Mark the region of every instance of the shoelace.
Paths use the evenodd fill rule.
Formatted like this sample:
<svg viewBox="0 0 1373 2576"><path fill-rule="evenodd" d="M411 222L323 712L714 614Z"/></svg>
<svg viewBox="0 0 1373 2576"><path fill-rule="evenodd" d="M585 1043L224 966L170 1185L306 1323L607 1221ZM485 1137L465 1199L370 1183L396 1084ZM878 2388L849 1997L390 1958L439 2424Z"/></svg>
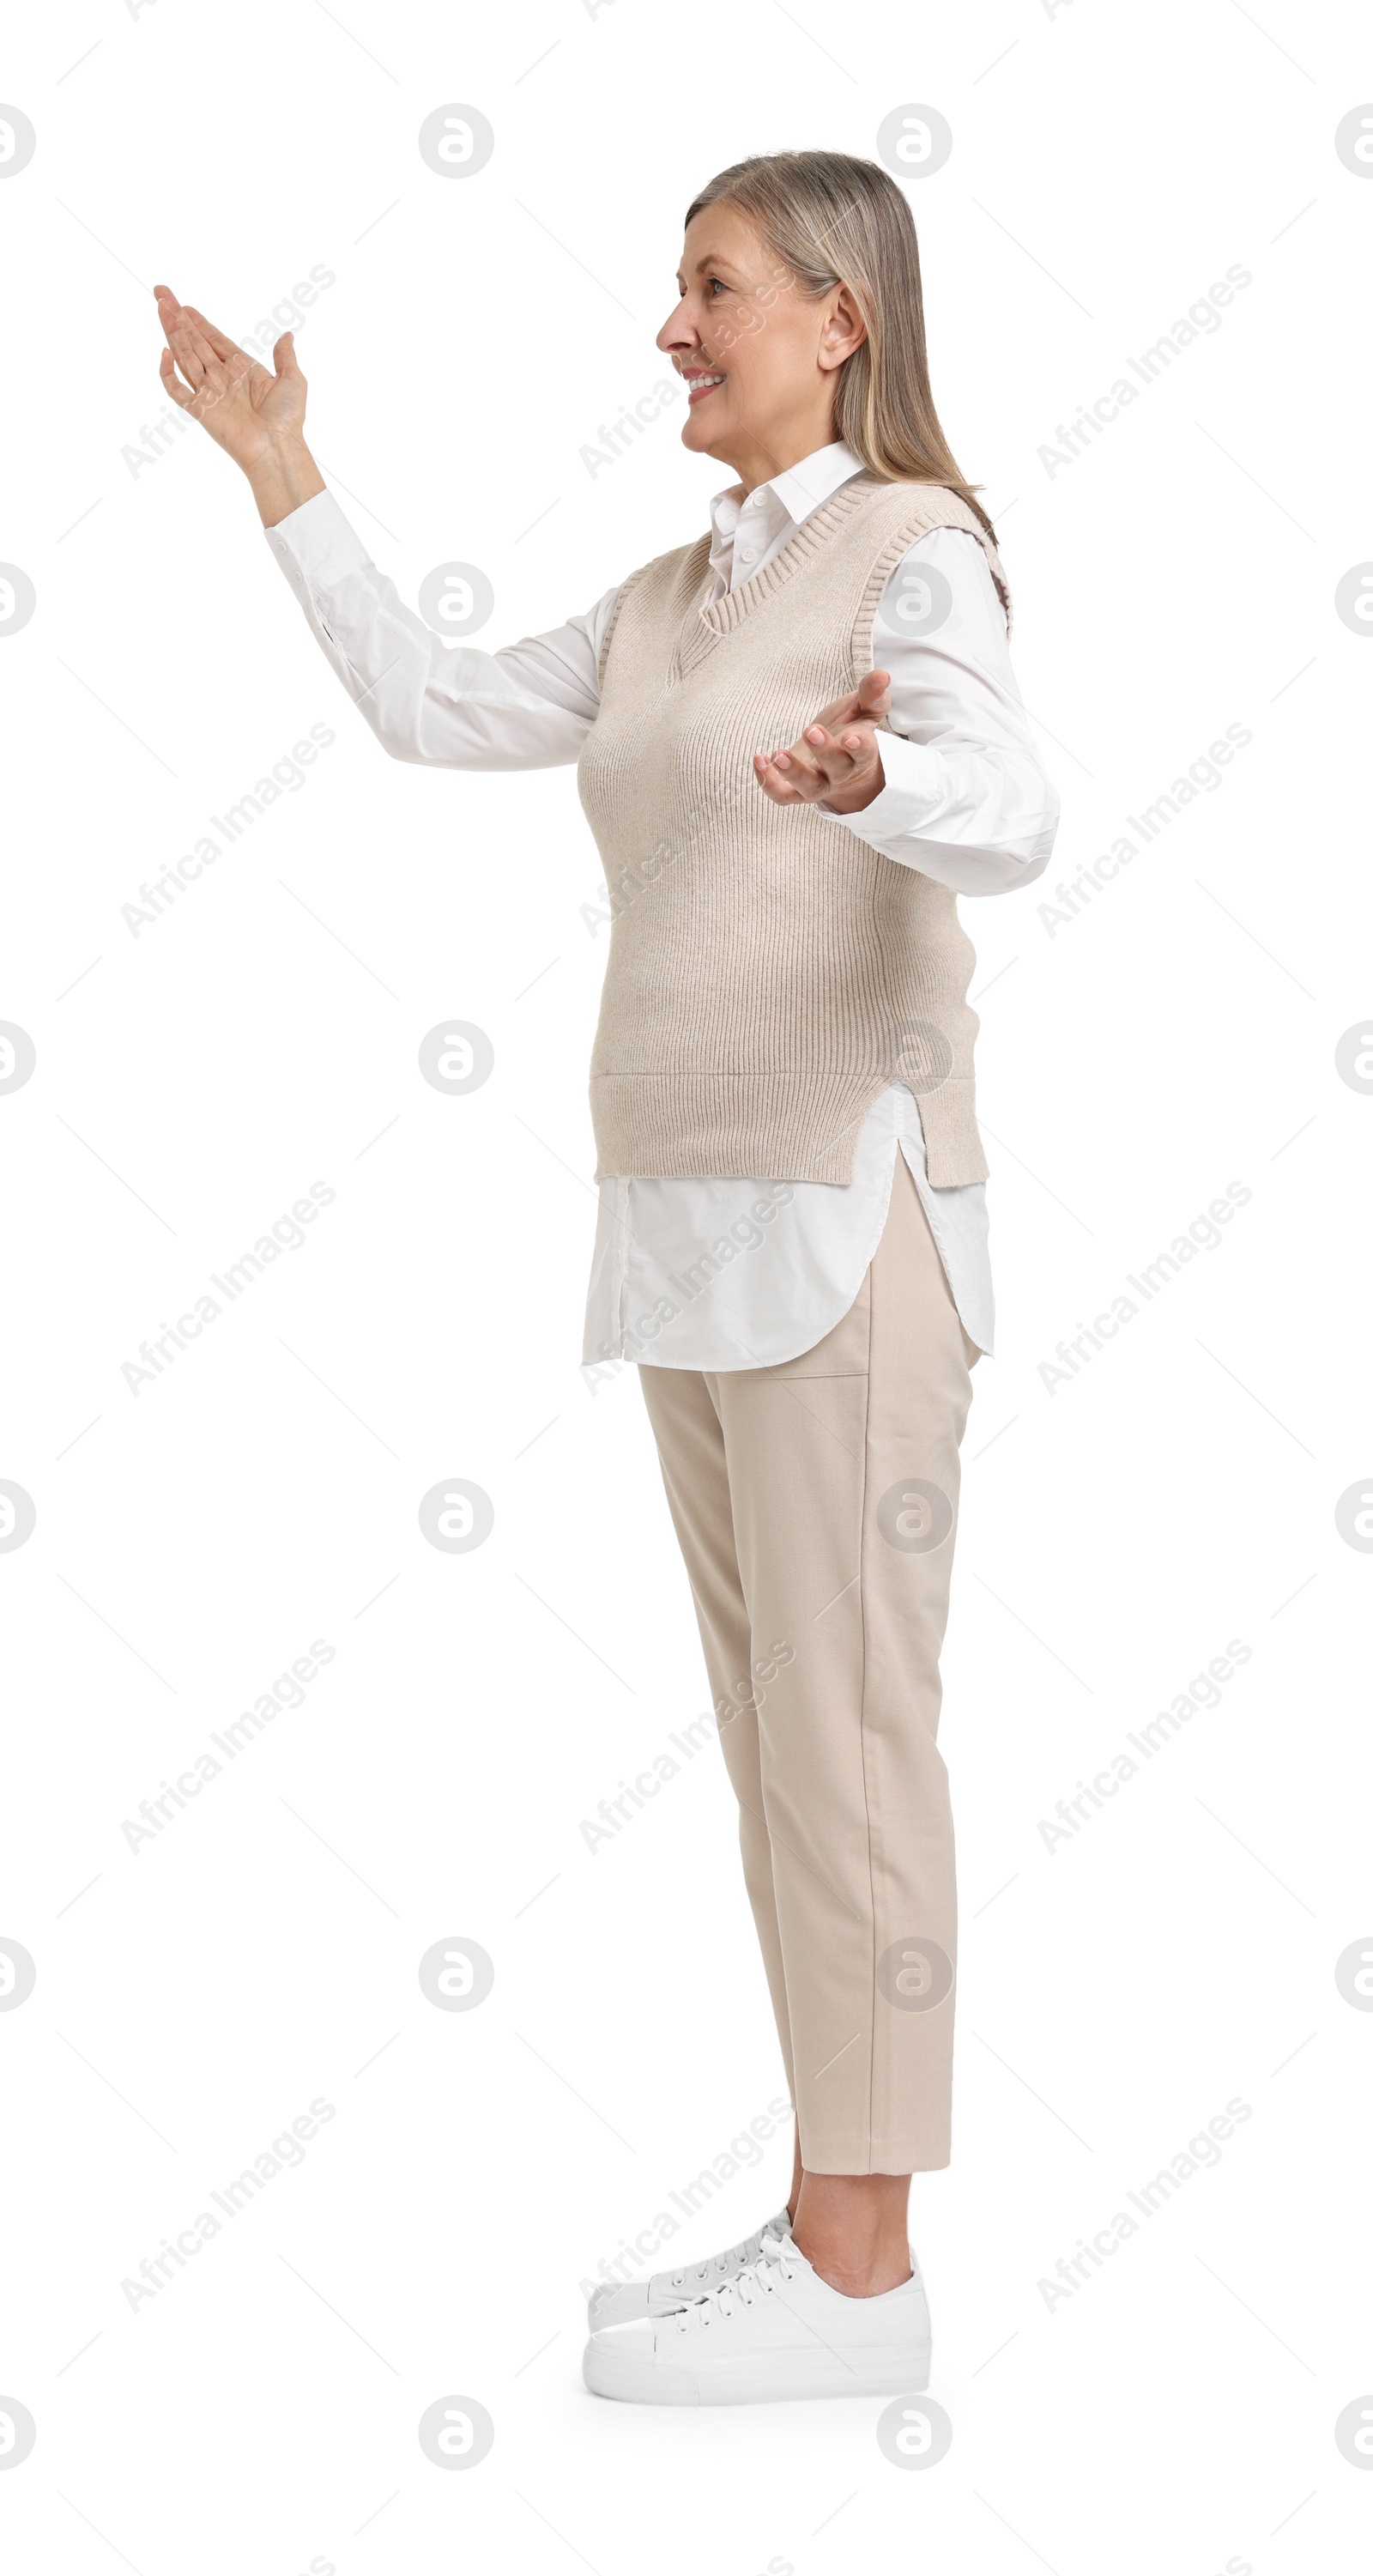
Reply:
<svg viewBox="0 0 1373 2576"><path fill-rule="evenodd" d="M762 2231L759 2254L732 2280L724 2281L699 2298L692 2299L678 2312L675 2320L677 2333L686 2334L693 2326L708 2327L717 2320L728 2321L754 2306L760 2295L771 2295L780 2282L788 2282L796 2276L796 2266L788 2261L789 2243L766 2229Z"/></svg>
<svg viewBox="0 0 1373 2576"><path fill-rule="evenodd" d="M689 2279L706 2282L712 2271L728 2274L756 2261L768 2232L765 2226L734 2249L707 2260L696 2267L688 2267L671 2276L672 2288L683 2288Z"/></svg>

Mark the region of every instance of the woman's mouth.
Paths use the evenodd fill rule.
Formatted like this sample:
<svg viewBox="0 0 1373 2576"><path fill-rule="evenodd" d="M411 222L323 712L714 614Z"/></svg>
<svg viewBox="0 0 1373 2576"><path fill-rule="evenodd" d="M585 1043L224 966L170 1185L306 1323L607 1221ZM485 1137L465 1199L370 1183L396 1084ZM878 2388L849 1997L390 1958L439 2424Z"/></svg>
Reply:
<svg viewBox="0 0 1373 2576"><path fill-rule="evenodd" d="M702 400L712 391L724 382L724 374L701 372L683 376L687 391L688 405L694 405Z"/></svg>

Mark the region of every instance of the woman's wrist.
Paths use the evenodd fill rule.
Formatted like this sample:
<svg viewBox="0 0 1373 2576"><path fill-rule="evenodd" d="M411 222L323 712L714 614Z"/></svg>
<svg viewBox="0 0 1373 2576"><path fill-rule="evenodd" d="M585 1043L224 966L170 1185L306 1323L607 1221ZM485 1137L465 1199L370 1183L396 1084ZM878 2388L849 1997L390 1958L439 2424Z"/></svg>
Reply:
<svg viewBox="0 0 1373 2576"><path fill-rule="evenodd" d="M255 464L245 470L264 527L273 527L308 500L326 489L324 479L302 438L280 446L275 445Z"/></svg>

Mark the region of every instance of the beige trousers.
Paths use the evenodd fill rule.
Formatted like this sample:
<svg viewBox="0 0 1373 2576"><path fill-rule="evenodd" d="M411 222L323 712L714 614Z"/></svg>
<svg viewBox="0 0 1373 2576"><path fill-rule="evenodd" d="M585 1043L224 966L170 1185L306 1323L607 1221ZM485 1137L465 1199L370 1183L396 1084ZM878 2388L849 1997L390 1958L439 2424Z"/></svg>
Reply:
<svg viewBox="0 0 1373 2576"><path fill-rule="evenodd" d="M739 1805L743 1863L807 2169L822 2174L905 2173L948 2164L956 1939L953 1837L945 1766L936 1741L962 1437L977 1350L963 1329L910 1172L898 1151L886 1229L853 1307L811 1351L776 1367L713 1373L640 1365L640 1377L693 1594L727 1766Z"/></svg>

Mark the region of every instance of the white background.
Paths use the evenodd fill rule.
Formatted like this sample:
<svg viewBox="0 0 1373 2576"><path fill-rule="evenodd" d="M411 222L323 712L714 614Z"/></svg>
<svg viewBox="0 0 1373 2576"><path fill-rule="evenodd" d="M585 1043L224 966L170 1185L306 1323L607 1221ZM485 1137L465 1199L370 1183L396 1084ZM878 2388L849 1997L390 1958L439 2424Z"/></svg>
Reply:
<svg viewBox="0 0 1373 2576"><path fill-rule="evenodd" d="M2 639L9 859L2 1015L32 1035L37 1071L0 1104L8 1332L2 1473L34 1497L37 1527L0 1565L8 1639L2 1934L35 1958L34 1994L0 2020L7 2100L1 2388L36 2420L33 2454L0 2483L15 2569L182 2571L717 2570L724 2576L925 2562L961 2571L1364 2568L1373 2486L1335 2447L1336 2416L1370 2388L1366 2014L1340 1998L1334 1962L1373 1928L1358 1640L1372 1567L1336 1530L1336 1500L1368 1472L1363 1173L1372 1103L1336 1073L1336 1043L1370 1005L1355 748L1369 646L1335 614L1336 582L1371 554L1359 347L1373 188L1336 158L1334 127L1373 87L1352 12L1007 0L936 13L633 0L477 9L76 0L15 21L2 87L38 130L34 160L0 187L10 385L2 554L35 584L36 613ZM590 1393L577 1365L594 1207L585 1071L605 953L597 857L568 771L480 779L389 764L321 661L230 465L195 428L131 471L162 413L155 280L242 337L318 265L335 273L299 330L314 447L346 510L409 599L437 563L475 562L495 586L491 646L555 623L699 528L728 470L682 454L675 411L593 477L579 451L653 386L690 195L747 152L817 144L872 157L880 120L905 102L937 105L955 135L947 166L908 185L921 237L935 396L962 470L984 487L1016 593L1015 664L1065 806L1057 860L1033 891L960 907L975 940L1000 1352L976 1373L945 1680L963 1906L954 2164L912 2190L952 2449L921 2475L883 2457L872 2402L682 2413L609 2406L582 2390L580 2286L783 2091L715 1748L592 1856L579 1825L706 1703L698 1644L632 1368ZM291 793L136 938L121 909L318 722L338 737ZM307 1235L136 1395L120 1369L316 1180L337 1194ZM1138 1777L1051 1854L1038 1824L1235 1638L1251 1659ZM304 1696L135 1854L120 1826L319 1638L336 1651ZM136 2310L120 2287L319 2096L335 2110L303 2157ZM1250 1203L1120 1334L1050 1393L1039 1367L1234 1181ZM1052 2308L1038 2285L1234 2097L1251 2116L1135 2237ZM1038 452L1236 264L1252 282L1091 447L1051 474ZM1038 913L1233 723L1253 742L1065 927ZM664 2250L671 2260L742 2236L785 2196L784 2133ZM448 1013L490 1032L492 1079L454 1100L420 1078L418 1044ZM494 2418L490 2457L445 2475L416 2440L422 2409L457 2392ZM490 118L489 166L454 183L419 158L421 118L455 100ZM464 1556L425 1543L419 1497L457 1475L493 1498L494 1534ZM449 1935L490 1952L495 1990L471 2013L434 2010L416 1964Z"/></svg>

